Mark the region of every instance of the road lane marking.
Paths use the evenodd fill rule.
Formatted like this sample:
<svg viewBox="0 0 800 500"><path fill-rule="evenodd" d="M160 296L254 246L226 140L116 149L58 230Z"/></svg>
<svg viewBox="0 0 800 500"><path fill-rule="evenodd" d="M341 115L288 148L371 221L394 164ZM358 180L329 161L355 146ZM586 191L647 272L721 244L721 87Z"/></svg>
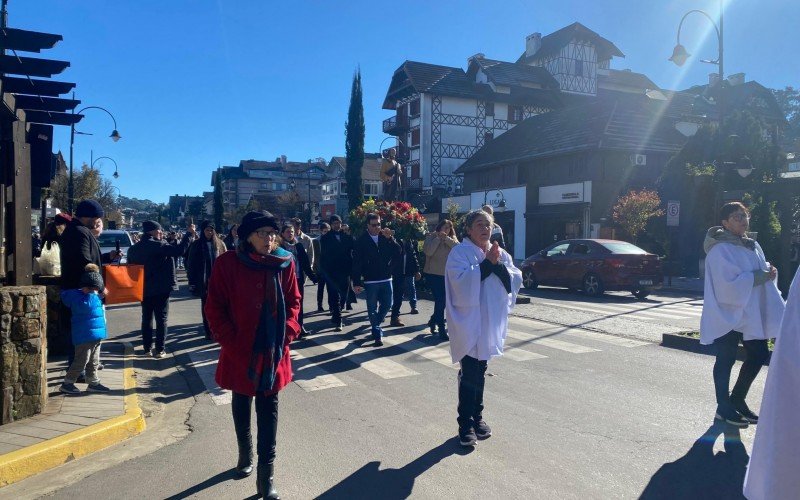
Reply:
<svg viewBox="0 0 800 500"><path fill-rule="evenodd" d="M409 352L435 362L452 369L458 369L458 365L452 363L449 350L442 348L428 345L421 341L407 335L401 334L392 334L384 337L383 342L387 345L399 347Z"/></svg>
<svg viewBox="0 0 800 500"><path fill-rule="evenodd" d="M543 337L535 334L520 331L516 329L509 328L508 337L527 342L536 345L564 351L575 354L579 354L591 352L598 352L601 350L547 337Z"/></svg>
<svg viewBox="0 0 800 500"><path fill-rule="evenodd" d="M541 331L550 334L554 334L561 335L561 334L578 336L609 344L628 348L645 346L651 343L643 341L585 330L571 328L565 331L563 327L555 326L534 320L525 320L520 318L512 317L508 319L511 326L512 322L516 328L529 328L534 327L537 333ZM544 328L537 327L529 323L540 325L544 325Z"/></svg>
<svg viewBox="0 0 800 500"><path fill-rule="evenodd" d="M214 404L219 406L230 404L232 396L231 391L220 388L215 381L215 375L219 354L219 348L199 351L192 351L188 353L191 361L188 365L194 369L206 388Z"/></svg>
<svg viewBox="0 0 800 500"><path fill-rule="evenodd" d="M417 375L420 373L405 367L401 364L387 358L381 357L381 352L374 347L354 347L354 343L350 341L336 341L317 344L325 348L334 352L339 352L340 357L349 359L368 371L385 379L391 379Z"/></svg>
<svg viewBox="0 0 800 500"><path fill-rule="evenodd" d="M308 392L346 386L342 380L326 371L314 363L309 362L304 356L296 351L292 350L290 352L292 361L294 365L294 373L293 382Z"/></svg>

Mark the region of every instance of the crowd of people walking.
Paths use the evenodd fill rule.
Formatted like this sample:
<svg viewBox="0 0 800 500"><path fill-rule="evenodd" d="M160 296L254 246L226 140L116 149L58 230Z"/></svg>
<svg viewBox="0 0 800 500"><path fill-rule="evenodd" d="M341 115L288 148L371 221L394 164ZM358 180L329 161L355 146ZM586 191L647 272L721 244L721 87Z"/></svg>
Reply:
<svg viewBox="0 0 800 500"><path fill-rule="evenodd" d="M459 227L446 218L421 239L397 236L376 213L367 214L363 233L354 238L338 214L319 225L320 235L315 239L303 231L300 219L283 221L266 211L249 212L222 237L212 222L203 220L198 233L191 223L182 237L168 238L158 221L144 221L140 239L128 250L127 261L144 267L144 292L141 307L142 354L159 359L165 356L170 294L177 288L176 269L184 262L190 292L200 299L203 335L221 345L216 380L219 386L232 392L232 413L238 448L237 473L244 477L256 470L258 493L265 498L279 498L273 481L278 427L278 394L292 379L290 343L314 332L305 328L303 303L306 281L316 284L316 313L328 312L333 332L344 330L344 313L363 292L372 345L382 347L387 315L390 327L405 327L399 316L406 300L411 314L418 314L417 287L422 280L433 298L433 312L426 325L439 342L448 341L452 362L458 364L456 417L458 442L469 447L493 434L484 417L487 362L503 353L509 315L523 280L511 256L504 249L505 241L489 207L467 213ZM742 203L725 203L719 214L720 225L709 228L703 245L706 250L704 300L700 331L702 343L714 346L716 356L712 372L716 406L714 418L726 425L743 427L760 423L745 489L749 498L791 498L785 494L800 491L800 479L783 465L800 443L800 433L783 427L800 408L800 389L796 361L800 355L798 277L794 279L787 307L775 283L778 270L770 264L760 245L748 236L749 212ZM71 325L70 367L60 390L68 394L81 393L75 384L85 379L91 392L109 391L100 382L100 343L106 335L104 300L108 293L99 268L123 256L116 250L101 255L97 239L102 230L103 210L97 202L88 199L78 204L74 216L60 215L44 230L42 251L59 248L63 310L62 319ZM746 402L751 385L769 356L768 339L777 338L760 417ZM740 342L747 355L731 391L729 382ZM251 415L255 400L257 439L254 454ZM322 307L326 289L328 310Z"/></svg>

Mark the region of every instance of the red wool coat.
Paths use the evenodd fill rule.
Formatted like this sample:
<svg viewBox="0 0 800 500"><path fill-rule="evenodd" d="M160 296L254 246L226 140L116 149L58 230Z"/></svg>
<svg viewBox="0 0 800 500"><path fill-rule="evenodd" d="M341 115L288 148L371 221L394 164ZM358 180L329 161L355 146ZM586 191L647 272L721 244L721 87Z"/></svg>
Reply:
<svg viewBox="0 0 800 500"><path fill-rule="evenodd" d="M247 373L262 305L268 292L264 284L272 284L272 271L258 271L245 266L237 257L235 251L229 251L219 256L215 261L209 281L205 312L213 337L222 346L215 378L220 387L244 395L255 396L255 388ZM298 319L301 298L293 263L279 272L286 308L286 336L283 355L277 367L275 382L271 391L265 391L266 396L277 392L293 380L288 345L298 336L300 329Z"/></svg>

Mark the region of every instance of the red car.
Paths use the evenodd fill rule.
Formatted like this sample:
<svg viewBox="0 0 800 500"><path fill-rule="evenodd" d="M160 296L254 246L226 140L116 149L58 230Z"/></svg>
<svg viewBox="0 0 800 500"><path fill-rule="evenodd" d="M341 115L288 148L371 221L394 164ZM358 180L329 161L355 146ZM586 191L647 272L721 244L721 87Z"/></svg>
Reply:
<svg viewBox="0 0 800 500"><path fill-rule="evenodd" d="M631 291L639 300L647 297L653 289L661 288L663 281L662 266L658 256L650 253L630 243L616 240L588 239L576 239L557 242L525 260L521 266L524 288L532 290L540 285L563 287L576 290L581 289L589 296L598 296L607 291Z"/></svg>

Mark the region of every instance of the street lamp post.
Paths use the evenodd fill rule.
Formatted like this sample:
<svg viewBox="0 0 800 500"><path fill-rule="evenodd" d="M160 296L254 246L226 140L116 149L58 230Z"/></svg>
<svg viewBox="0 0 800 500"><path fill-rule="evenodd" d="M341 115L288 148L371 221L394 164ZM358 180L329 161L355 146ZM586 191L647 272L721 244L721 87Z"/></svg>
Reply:
<svg viewBox="0 0 800 500"><path fill-rule="evenodd" d="M74 120L70 127L70 154L69 169L68 192L68 209L71 215L74 210L74 185L73 168L74 146L74 139L76 133L84 135L91 135L91 134L75 131ZM80 114L85 111L91 109L97 109L105 112L110 116L114 124L114 128L109 137L116 143L121 137L121 136L117 130L117 124L115 118L107 109L97 106L87 106L76 112L73 108L72 114ZM75 96L73 91L73 101Z"/></svg>
<svg viewBox="0 0 800 500"><path fill-rule="evenodd" d="M113 158L106 156L102 156L97 158L93 158L93 154L92 153L91 159L90 168L93 168L94 165L98 160L105 159L111 160L114 163L115 167L115 172L112 174L114 178L119 178L118 167L117 163Z"/></svg>

